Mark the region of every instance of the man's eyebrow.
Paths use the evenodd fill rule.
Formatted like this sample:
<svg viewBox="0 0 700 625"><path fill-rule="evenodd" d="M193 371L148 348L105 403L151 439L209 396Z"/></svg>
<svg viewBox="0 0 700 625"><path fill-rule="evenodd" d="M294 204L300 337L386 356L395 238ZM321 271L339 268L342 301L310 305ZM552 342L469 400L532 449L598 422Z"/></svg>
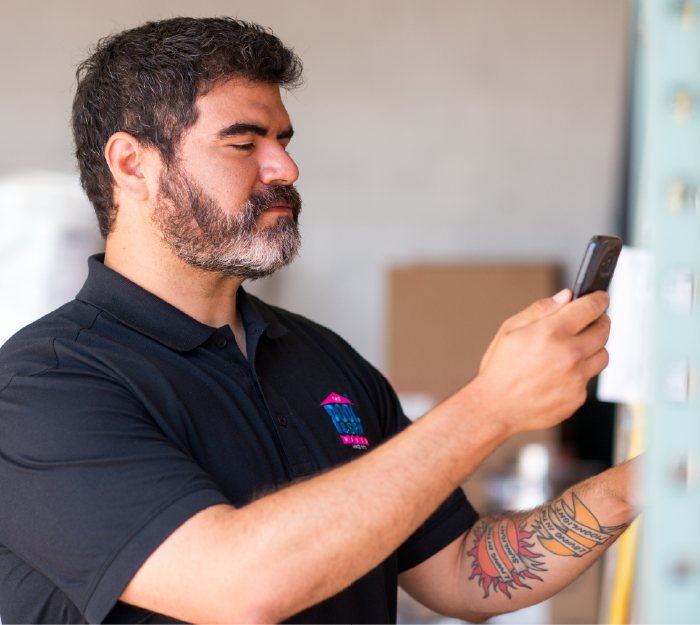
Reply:
<svg viewBox="0 0 700 625"><path fill-rule="evenodd" d="M223 139L224 138L233 137L247 134L251 134L263 137L267 136L269 131L268 129L259 125L250 123L234 123L229 126L224 128L218 132L218 137ZM290 126L287 130L283 131L277 135L277 140L287 139L291 139L294 133L294 129Z"/></svg>
<svg viewBox="0 0 700 625"><path fill-rule="evenodd" d="M238 136L246 134L252 134L264 137L268 134L268 129L265 128L256 124L246 123L235 123L219 131L218 136L222 138Z"/></svg>

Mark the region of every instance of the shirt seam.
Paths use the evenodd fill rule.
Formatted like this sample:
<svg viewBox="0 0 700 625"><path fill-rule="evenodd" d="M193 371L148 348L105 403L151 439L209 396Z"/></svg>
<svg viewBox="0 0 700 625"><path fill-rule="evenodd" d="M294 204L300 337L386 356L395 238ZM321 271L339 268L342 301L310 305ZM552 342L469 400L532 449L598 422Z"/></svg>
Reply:
<svg viewBox="0 0 700 625"><path fill-rule="evenodd" d="M50 340L52 365L29 375L28 377L35 377L53 369L58 370L61 368L55 346L55 342L60 337L54 337ZM99 309L97 309L90 324L79 328L73 337L72 342L76 343L82 331L91 329L94 325L98 316L103 312ZM11 381L3 388L6 388L12 380Z"/></svg>
<svg viewBox="0 0 700 625"><path fill-rule="evenodd" d="M8 379L5 384L1 387L0 388L0 393L8 387L11 383L16 375L16 373L13 373Z"/></svg>
<svg viewBox="0 0 700 625"><path fill-rule="evenodd" d="M81 333L85 330L91 330L96 322L97 318L105 311L95 306L95 310L92 321L91 320L90 324L82 327L77 331L73 339L73 342L77 343Z"/></svg>

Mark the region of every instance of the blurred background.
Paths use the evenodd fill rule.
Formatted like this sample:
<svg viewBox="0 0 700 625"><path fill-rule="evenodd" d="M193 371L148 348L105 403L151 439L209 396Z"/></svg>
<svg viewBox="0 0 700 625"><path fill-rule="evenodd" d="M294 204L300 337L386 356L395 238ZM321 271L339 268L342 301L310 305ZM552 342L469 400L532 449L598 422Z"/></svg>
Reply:
<svg viewBox="0 0 700 625"><path fill-rule="evenodd" d="M628 0L122 0L118 3L77 0L2 0L0 27L0 138L0 343L21 327L75 296L86 274L86 257L103 246L90 207L77 184L69 123L75 69L100 37L151 20L180 15L203 16L229 15L265 24L299 53L305 65L306 85L284 97L296 131L289 151L302 171L298 184L304 201L301 257L289 268L249 288L264 299L307 316L337 331L394 382L407 413L414 419L472 378L489 339L503 320L533 300L571 284L588 240L595 234L625 234L631 11ZM501 506L532 507L571 483L611 464L613 407L596 401L592 396L580 414L555 431L521 437L498 451L464 487L481 513ZM599 611L600 567L596 568L548 604L499 622L595 622ZM449 622L401 596L401 622Z"/></svg>

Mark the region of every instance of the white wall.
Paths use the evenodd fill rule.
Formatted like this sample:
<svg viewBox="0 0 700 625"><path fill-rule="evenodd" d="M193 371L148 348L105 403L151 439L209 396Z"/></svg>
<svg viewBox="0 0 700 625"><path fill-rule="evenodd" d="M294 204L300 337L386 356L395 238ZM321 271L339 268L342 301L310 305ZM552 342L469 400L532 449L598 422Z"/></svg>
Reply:
<svg viewBox="0 0 700 625"><path fill-rule="evenodd" d="M75 68L90 43L115 30L171 15L234 15L266 24L300 53L306 65L307 87L286 97L296 132L290 151L301 167L299 187L305 200L302 256L291 268L256 288L274 301L333 327L380 367L385 363L386 270L390 265L418 260L549 259L563 263L570 281L588 237L611 230L617 201L626 80L628 9L627 0L123 0L117 4L87 0L3 1L0 29L0 138L0 171L29 167L73 171L68 120Z"/></svg>
<svg viewBox="0 0 700 625"><path fill-rule="evenodd" d="M88 273L86 257L104 249L91 206L81 189L77 176L69 173L30 170L4 176L0 175L0 296L0 345L29 322L45 315L72 298L80 289Z"/></svg>

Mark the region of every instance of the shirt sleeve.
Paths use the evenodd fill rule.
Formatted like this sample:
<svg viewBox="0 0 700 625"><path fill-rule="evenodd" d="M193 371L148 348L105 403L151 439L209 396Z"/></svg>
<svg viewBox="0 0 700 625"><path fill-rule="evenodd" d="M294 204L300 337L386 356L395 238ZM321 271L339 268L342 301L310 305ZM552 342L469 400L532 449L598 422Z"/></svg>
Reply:
<svg viewBox="0 0 700 625"><path fill-rule="evenodd" d="M148 415L143 405L117 382L97 373L68 374L53 368L37 375L15 375L0 391L0 511L0 543L60 588L90 623L104 620L139 567L173 531L196 513L212 505L228 503L218 487L185 450L171 442Z"/></svg>
<svg viewBox="0 0 700 625"><path fill-rule="evenodd" d="M436 554L472 527L477 520L479 515L473 508L460 488L453 492L445 501L407 541L398 549L398 572L401 573L420 564Z"/></svg>

